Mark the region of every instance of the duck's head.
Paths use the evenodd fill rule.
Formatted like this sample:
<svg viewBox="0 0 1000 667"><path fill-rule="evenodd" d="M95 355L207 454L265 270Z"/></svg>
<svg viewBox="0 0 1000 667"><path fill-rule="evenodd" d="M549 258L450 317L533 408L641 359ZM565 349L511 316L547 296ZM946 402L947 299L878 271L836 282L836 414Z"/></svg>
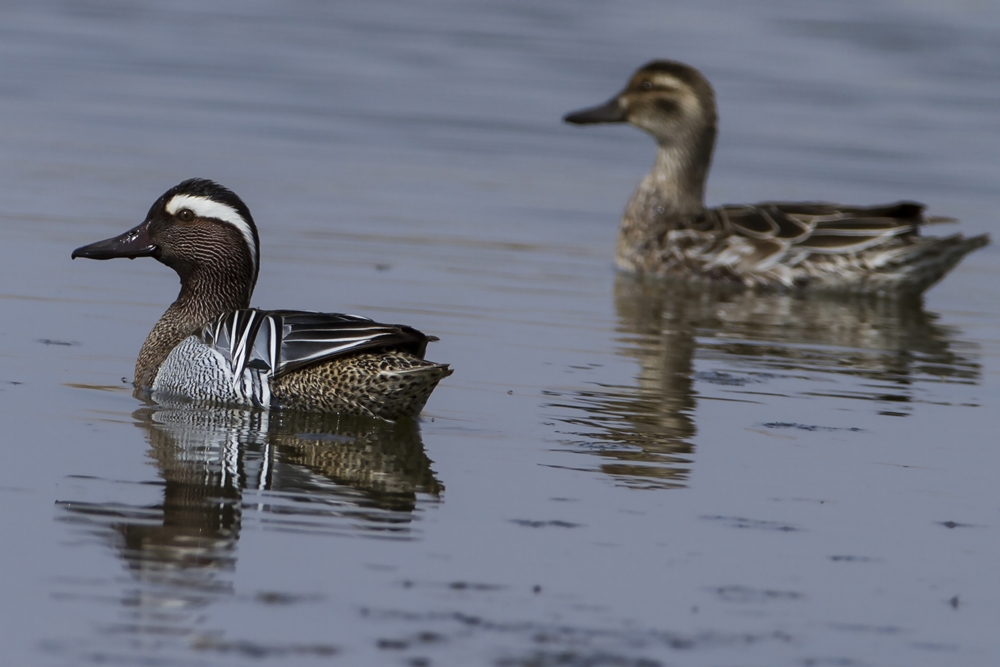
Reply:
<svg viewBox="0 0 1000 667"><path fill-rule="evenodd" d="M259 271L259 242L258 233L248 207L234 192L210 180L194 178L184 181L166 192L154 202L143 222L119 236L77 248L71 256L103 260L117 258L152 257L176 270L184 284L193 276L206 275L225 276L228 281L247 286L252 293Z"/></svg>
<svg viewBox="0 0 1000 667"><path fill-rule="evenodd" d="M625 88L618 94L603 104L567 114L562 120L571 124L629 123L653 135L661 146L693 147L708 140L708 151L712 149L717 128L717 114L713 89L705 77L693 67L675 61L659 60L650 62L635 72Z"/></svg>

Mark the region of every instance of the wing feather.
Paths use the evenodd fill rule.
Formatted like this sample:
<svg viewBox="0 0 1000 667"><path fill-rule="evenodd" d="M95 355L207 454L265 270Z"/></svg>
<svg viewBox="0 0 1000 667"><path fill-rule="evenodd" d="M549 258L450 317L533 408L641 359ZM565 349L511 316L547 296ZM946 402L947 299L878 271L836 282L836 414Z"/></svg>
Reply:
<svg viewBox="0 0 1000 667"><path fill-rule="evenodd" d="M854 253L885 243L896 237L919 234L919 227L937 220L923 217L923 204L904 201L893 204L865 207L849 207L820 202L765 202L754 205L724 206L706 210L691 226L696 229L713 233L720 238L735 236L752 241L753 254L742 258L744 267L752 257L751 265L769 264L778 260L778 247L767 242L777 242L789 252L827 254Z"/></svg>
<svg viewBox="0 0 1000 667"><path fill-rule="evenodd" d="M401 349L422 357L428 343L436 339L405 325L382 324L363 317L343 314L300 311L265 311L254 309L244 309L223 315L204 327L200 333L202 340L220 352L230 363L235 381L248 368L264 371L272 377L279 377L300 368L350 354L381 349Z"/></svg>

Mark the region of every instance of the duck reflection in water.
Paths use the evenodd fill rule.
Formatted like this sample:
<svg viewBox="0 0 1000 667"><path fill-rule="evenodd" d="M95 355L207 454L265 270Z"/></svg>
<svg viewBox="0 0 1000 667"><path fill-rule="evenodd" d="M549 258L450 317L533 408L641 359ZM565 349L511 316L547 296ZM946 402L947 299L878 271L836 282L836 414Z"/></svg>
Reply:
<svg viewBox="0 0 1000 667"><path fill-rule="evenodd" d="M697 399L758 400L754 393L869 400L880 415L906 416L921 399L920 383L978 383L980 367L976 345L960 341L954 329L937 323L938 315L926 311L919 297L899 299L838 295L757 294L720 286L696 285L618 274L615 284L618 353L639 362L634 387L592 383L585 389L549 390L556 418L573 429L563 432L564 443L604 459L599 469L625 485L637 488L667 488L684 486L691 468ZM804 394L785 382L804 379Z"/></svg>
<svg viewBox="0 0 1000 667"><path fill-rule="evenodd" d="M65 519L113 544L138 582L135 590L124 593L123 603L134 617L133 632L184 636L194 632L196 611L220 595L232 592L227 574L236 568L236 545L249 518L256 529L374 537L382 539L413 539L413 522L421 506L439 501L443 489L424 450L417 421L408 419L394 423L360 417L287 412L149 406L133 413L137 425L146 432L152 458L162 482L162 502L154 504L64 502Z"/></svg>

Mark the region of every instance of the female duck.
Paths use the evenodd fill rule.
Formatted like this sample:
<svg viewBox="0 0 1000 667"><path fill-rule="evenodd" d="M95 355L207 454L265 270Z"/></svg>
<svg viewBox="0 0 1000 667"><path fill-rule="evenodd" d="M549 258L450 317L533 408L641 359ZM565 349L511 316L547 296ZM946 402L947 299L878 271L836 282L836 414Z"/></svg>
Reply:
<svg viewBox="0 0 1000 667"><path fill-rule="evenodd" d="M842 206L833 204L772 202L705 209L704 191L717 133L717 111L712 87L699 71L682 63L656 60L637 70L623 91L603 105L568 114L563 119L572 124L629 123L651 134L658 143L656 162L629 201L621 219L615 260L621 270L681 278L735 282L750 286L823 289L872 293L920 293L939 280L970 251L988 244L988 236L921 237L919 228L932 222L954 222L946 218L925 218L922 204L907 202L871 207Z"/></svg>
<svg viewBox="0 0 1000 667"><path fill-rule="evenodd" d="M177 271L181 281L180 294L150 332L136 362L134 383L138 392L151 392L154 398L177 396L209 403L368 415L390 420L418 414L438 382L452 372L447 365L423 360L426 344L437 339L407 326L380 324L358 316L297 311L266 311L248 308L259 270L259 236L248 208L234 192L206 179L189 179L168 190L152 206L143 223L117 237L78 248L71 256L98 259L152 257Z"/></svg>

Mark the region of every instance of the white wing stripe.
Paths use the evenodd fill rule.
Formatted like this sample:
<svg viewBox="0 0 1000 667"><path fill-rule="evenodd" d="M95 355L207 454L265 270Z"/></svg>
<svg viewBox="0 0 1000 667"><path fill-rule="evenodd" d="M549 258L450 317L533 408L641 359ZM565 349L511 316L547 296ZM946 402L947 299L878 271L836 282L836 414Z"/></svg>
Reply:
<svg viewBox="0 0 1000 667"><path fill-rule="evenodd" d="M269 365L272 371L278 367L279 361L280 342L275 317L272 316L267 318L270 333L269 344Z"/></svg>
<svg viewBox="0 0 1000 667"><path fill-rule="evenodd" d="M255 321L257 313L252 311L245 311L248 316L239 335L239 342L233 355L233 359L236 364L236 373L241 374L249 361L249 357L252 349L248 350L248 341L253 322Z"/></svg>

